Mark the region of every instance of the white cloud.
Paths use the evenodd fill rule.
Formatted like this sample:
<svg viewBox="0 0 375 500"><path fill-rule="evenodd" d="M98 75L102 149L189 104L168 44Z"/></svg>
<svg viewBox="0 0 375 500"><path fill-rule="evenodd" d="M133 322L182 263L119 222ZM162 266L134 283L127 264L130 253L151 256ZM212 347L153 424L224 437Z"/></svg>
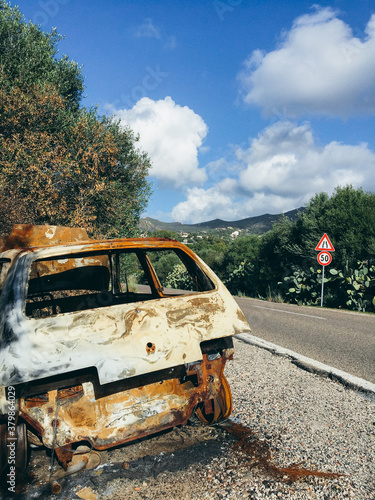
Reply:
<svg viewBox="0 0 375 500"><path fill-rule="evenodd" d="M236 209L233 202L233 195L232 191L236 184L235 180L228 179L211 188L206 189L200 188L188 188L186 194L186 201L181 202L174 207L171 214L171 218L176 221L194 223L219 218L230 221L232 217L236 217Z"/></svg>
<svg viewBox="0 0 375 500"><path fill-rule="evenodd" d="M248 193L247 197L241 196L239 186L237 181L233 179L225 179L220 183L208 189L198 188L188 189L186 193L186 200L177 204L173 209L169 219L175 221L189 223L196 223L216 219L218 218L227 221L233 221L268 213L274 214L288 211L303 205L306 200L304 195L299 198L289 198L272 194L268 194L261 192Z"/></svg>
<svg viewBox="0 0 375 500"><path fill-rule="evenodd" d="M205 121L191 109L186 106L179 106L169 97L159 101L155 101L145 97L141 99L129 110L117 110L114 115L121 119L124 125L130 125L134 132L140 134L139 146L144 150L149 153L152 163L150 174L162 183L178 188L187 184L191 186L201 186L207 179L205 168L199 168L198 161L198 151L208 131Z"/></svg>
<svg viewBox="0 0 375 500"><path fill-rule="evenodd" d="M350 27L337 17L337 13L330 8L316 8L314 13L302 16L296 19L290 31L285 33L282 42L278 48L266 54L258 50L254 51L245 63L244 68L239 76L244 102L261 106L267 114L297 116L308 114L323 114L346 117L355 114L375 114L375 13L370 19L361 38L354 37Z"/></svg>
<svg viewBox="0 0 375 500"><path fill-rule="evenodd" d="M227 178L207 189L187 189L186 200L175 206L172 212L172 219L182 222L200 222L204 220L219 218L226 220L235 220L267 213L273 214L288 211L306 204L316 193L324 191L331 194L336 186L351 184L356 188L361 187L366 190L375 191L375 153L368 148L366 144L348 145L334 141L322 147L316 144L309 123L298 126L288 121L283 121L266 128L258 137L252 140L249 148L245 149L238 147L236 151L237 159L236 168L242 164L242 169L236 178ZM226 160L222 158L217 164L225 164Z"/></svg>
<svg viewBox="0 0 375 500"><path fill-rule="evenodd" d="M277 123L267 128L258 138L253 140L249 149L245 151L238 149L237 154L246 165L239 177L240 186L249 193L258 192L263 192L278 196L299 197L305 194L312 196L317 192L322 191L332 192L337 185L353 184L353 186L375 187L375 155L365 144L357 145L345 145L334 141L321 148L315 144L311 128L308 124L299 126L287 121Z"/></svg>

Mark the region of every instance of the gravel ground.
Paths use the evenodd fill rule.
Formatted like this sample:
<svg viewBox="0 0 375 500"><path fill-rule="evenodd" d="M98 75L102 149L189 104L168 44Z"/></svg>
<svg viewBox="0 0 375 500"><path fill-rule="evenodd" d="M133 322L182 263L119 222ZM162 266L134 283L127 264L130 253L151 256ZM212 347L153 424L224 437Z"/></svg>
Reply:
<svg viewBox="0 0 375 500"><path fill-rule="evenodd" d="M187 500L200 499L289 499L308 500L375 499L375 401L331 381L297 368L288 360L274 355L262 349L235 340L235 359L227 364L226 375L231 386L234 403L232 418L249 429L252 452L249 458L236 444L237 440L222 427L206 427L200 424L188 426L130 445L102 453L102 464L99 468L66 478L61 483L64 489L56 498L73 499L82 498L90 500L153 499ZM25 499L53 498L46 482L49 460L44 451L38 451L33 454L27 488L17 497ZM309 476L292 482L289 476L273 475L269 464L282 468L297 464L314 471L339 473L340 477L319 477ZM268 449L271 455L269 462L259 461Z"/></svg>

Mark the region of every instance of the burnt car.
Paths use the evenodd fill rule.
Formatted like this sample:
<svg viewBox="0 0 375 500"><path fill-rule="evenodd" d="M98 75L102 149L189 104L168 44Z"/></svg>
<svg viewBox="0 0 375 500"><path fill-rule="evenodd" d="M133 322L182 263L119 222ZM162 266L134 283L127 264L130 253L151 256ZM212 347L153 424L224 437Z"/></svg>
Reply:
<svg viewBox="0 0 375 500"><path fill-rule="evenodd" d="M0 464L2 471L10 462L9 442L14 443L14 462L19 469L27 465L28 443L52 449L66 470L81 445L86 451L107 449L172 427L186 424L193 414L207 424L226 418L231 414L232 402L230 389L223 373L226 361L233 356L232 335L250 330L246 319L227 289L207 265L186 246L175 240L156 238L89 240L85 230L48 226L17 225L2 245L0 256L1 315L0 324Z"/></svg>

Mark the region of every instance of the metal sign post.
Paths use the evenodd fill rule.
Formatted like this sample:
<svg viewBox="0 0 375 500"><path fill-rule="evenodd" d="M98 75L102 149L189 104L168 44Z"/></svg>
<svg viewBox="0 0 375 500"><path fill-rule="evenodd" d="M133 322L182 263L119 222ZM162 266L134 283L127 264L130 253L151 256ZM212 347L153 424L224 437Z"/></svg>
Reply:
<svg viewBox="0 0 375 500"><path fill-rule="evenodd" d="M329 265L332 261L332 256L330 252L334 252L335 250L327 234L325 233L319 242L315 249L320 252L317 257L318 262L322 265L322 272L321 295L321 307L323 307L324 285L324 274L325 266Z"/></svg>

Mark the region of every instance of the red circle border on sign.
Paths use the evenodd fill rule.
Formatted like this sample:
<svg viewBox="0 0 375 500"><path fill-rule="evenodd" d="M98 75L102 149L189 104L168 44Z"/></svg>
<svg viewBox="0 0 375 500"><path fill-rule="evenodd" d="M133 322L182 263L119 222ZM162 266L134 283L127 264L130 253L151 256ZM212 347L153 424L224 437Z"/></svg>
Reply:
<svg viewBox="0 0 375 500"><path fill-rule="evenodd" d="M322 265L322 266L326 266L330 264L332 261L332 256L330 252L326 251L321 251L317 256L318 263ZM329 261L325 263L320 262L319 258L321 254L325 254L329 256Z"/></svg>

